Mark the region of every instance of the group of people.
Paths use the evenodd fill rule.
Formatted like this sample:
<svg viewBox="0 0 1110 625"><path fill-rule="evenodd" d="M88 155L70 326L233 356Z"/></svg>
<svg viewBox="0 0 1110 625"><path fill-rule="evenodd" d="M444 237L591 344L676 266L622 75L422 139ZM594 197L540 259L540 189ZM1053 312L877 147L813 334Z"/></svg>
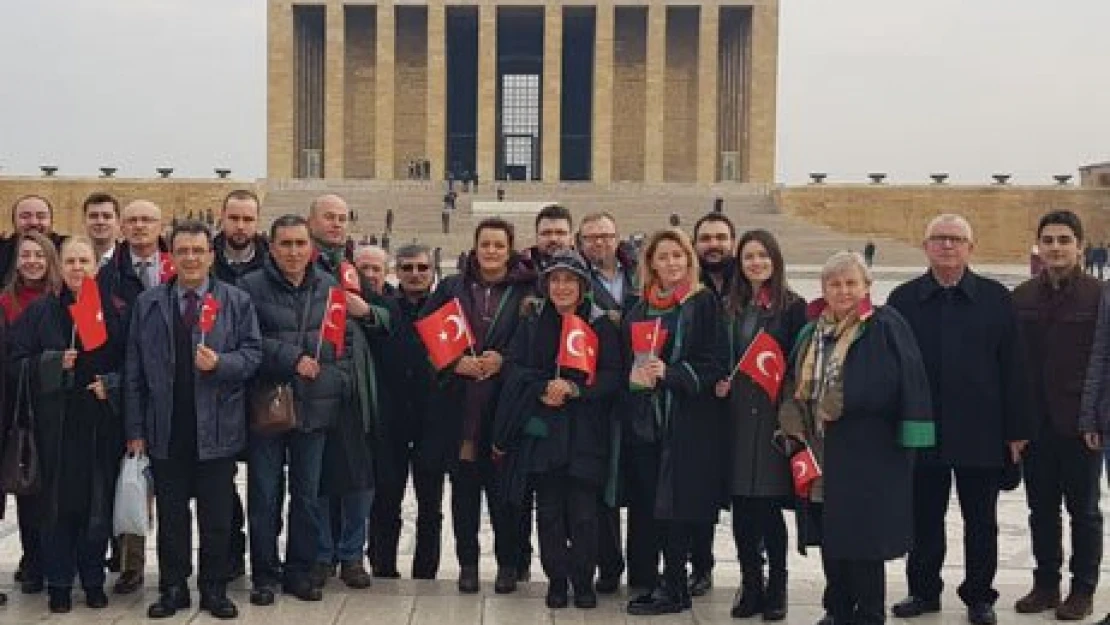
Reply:
<svg viewBox="0 0 1110 625"><path fill-rule="evenodd" d="M1067 210L1046 214L1036 230L1045 270L1013 291L971 270L972 226L959 215L940 215L928 224L922 243L929 269L875 305L869 263L853 251L833 254L821 270L822 297L809 302L789 287L780 243L763 229L740 233L723 212L710 212L687 233L671 227L645 237L638 259L628 255L613 215L598 211L575 221L565 206L547 205L535 217L535 245L519 247L513 225L496 217L479 222L459 273L437 281L430 249L416 244L399 247L392 263L382 248L347 246L349 207L338 195L321 195L304 216L284 215L260 232L258 197L238 190L226 196L215 237L201 222L181 221L164 238L160 208L96 193L82 207L88 236L58 237L48 200L29 195L13 205L14 235L0 246L0 268L9 278L3 294L7 428L33 412L42 486L17 498L23 556L17 575L24 593L48 591L51 611L69 612L77 573L89 607L105 607L105 554L111 541L120 573L114 591L129 593L142 586L142 536L112 536L112 497L121 457L150 457L157 513L158 599L147 610L151 618L169 617L192 604L187 582L192 572L189 500L197 500L200 608L221 619L238 615L226 584L250 571L252 605L273 605L279 593L316 602L333 574L351 588L366 588L373 577L397 578L402 503L411 474L417 505L412 578L433 579L439 574L444 480L448 478L460 593L481 591L479 535L483 493L493 529L497 593L510 593L530 575L534 524L549 608L591 608L627 580L630 615L681 613L713 586L713 532L721 510L730 510L742 578L730 614L781 622L788 614L787 510L795 515L798 551L819 547L826 580L822 625L870 625L886 619L884 561L906 556L910 595L890 608L901 619L940 611L948 497L955 482L964 521L966 566L959 592L973 625L995 624L998 494L1025 479L1035 566L1032 589L1014 609L1074 621L1090 615L1101 561L1102 521L1098 505L1103 437L1110 429L1110 290L1082 271L1082 222ZM1070 589L1061 596L1061 502L1071 518ZM76 321L92 290L100 297L99 340ZM239 462L247 464L246 506L233 486ZM272 428L275 411L290 421Z"/></svg>

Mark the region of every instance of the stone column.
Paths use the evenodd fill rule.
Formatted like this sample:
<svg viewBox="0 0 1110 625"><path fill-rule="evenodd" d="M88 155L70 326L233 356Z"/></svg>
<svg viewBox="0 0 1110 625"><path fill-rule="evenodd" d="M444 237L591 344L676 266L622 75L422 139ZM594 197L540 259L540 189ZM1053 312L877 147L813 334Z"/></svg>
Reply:
<svg viewBox="0 0 1110 625"><path fill-rule="evenodd" d="M496 178L496 170L495 166L497 130L496 126L497 86L497 9L492 0L481 0L479 7L478 50L478 86L477 137L477 172L481 182L490 182Z"/></svg>
<svg viewBox="0 0 1110 625"><path fill-rule="evenodd" d="M664 181L664 136L666 93L666 7L660 0L651 0L648 9L647 25L646 96L645 183L660 183Z"/></svg>
<svg viewBox="0 0 1110 625"><path fill-rule="evenodd" d="M296 170L295 143L295 71L294 58L296 46L292 4L287 1L270 1L268 5L268 57L267 62L268 78L267 101L267 174L269 178L282 179L294 177Z"/></svg>
<svg viewBox="0 0 1110 625"><path fill-rule="evenodd" d="M443 0L428 0L427 47L427 54L427 121L426 156L431 164L431 180L442 180L445 176L446 138L446 12Z"/></svg>
<svg viewBox="0 0 1110 625"><path fill-rule="evenodd" d="M376 100L375 159L376 178L383 180L392 180L396 178L396 165L394 156L395 78L395 32L395 13L394 0L378 0L376 28L377 39L376 48L375 96Z"/></svg>
<svg viewBox="0 0 1110 625"><path fill-rule="evenodd" d="M345 102L346 92L345 69L345 9L343 1L329 2L326 6L325 45L324 143L324 178L345 178L344 158L345 154Z"/></svg>
<svg viewBox="0 0 1110 625"><path fill-rule="evenodd" d="M699 96L697 126L697 167L696 180L702 184L710 184L717 181L718 131L718 50L719 28L719 8L716 0L703 0L700 9L698 44L698 92Z"/></svg>
<svg viewBox="0 0 1110 625"><path fill-rule="evenodd" d="M592 180L598 184L607 184L611 182L612 171L613 133L613 90L615 11L612 0L598 0L596 10L595 31L595 42L592 144Z"/></svg>
<svg viewBox="0 0 1110 625"><path fill-rule="evenodd" d="M562 76L563 13L561 4L555 0L547 0L544 22L544 36L542 102L542 127L541 131L542 149L541 179L545 182L556 182L560 180L561 166L561 120Z"/></svg>
<svg viewBox="0 0 1110 625"><path fill-rule="evenodd" d="M775 174L776 129L776 106L778 63L778 35L779 7L777 2L754 5L750 38L749 88L748 129L747 140L743 147L744 182L773 183Z"/></svg>

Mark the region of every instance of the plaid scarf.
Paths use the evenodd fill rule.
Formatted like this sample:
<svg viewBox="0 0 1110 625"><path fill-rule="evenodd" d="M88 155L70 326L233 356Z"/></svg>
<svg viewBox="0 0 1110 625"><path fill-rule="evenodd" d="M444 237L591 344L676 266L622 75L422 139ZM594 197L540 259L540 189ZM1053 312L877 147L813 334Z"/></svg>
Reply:
<svg viewBox="0 0 1110 625"><path fill-rule="evenodd" d="M849 348L860 337L863 320L855 309L842 320L835 320L831 311L827 308L819 317L809 343L806 347L799 373L800 377L795 393L795 400L814 407L814 412L820 419L816 427L823 430L822 423L839 420L843 411L843 364Z"/></svg>

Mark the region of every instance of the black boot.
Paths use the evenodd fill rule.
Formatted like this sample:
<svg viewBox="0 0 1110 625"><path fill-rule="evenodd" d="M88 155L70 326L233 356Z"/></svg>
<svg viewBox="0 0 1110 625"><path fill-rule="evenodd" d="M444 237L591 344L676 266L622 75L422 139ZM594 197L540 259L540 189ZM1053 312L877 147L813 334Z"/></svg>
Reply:
<svg viewBox="0 0 1110 625"><path fill-rule="evenodd" d="M765 604L765 582L762 567L755 568L747 567L742 571L742 583L737 593L730 613L733 618L750 618L763 611Z"/></svg>
<svg viewBox="0 0 1110 625"><path fill-rule="evenodd" d="M159 598L156 602L150 605L147 612L148 618L155 619L168 618L174 616L177 611L189 608L191 604L191 600L187 586L182 585L168 587L161 590Z"/></svg>
<svg viewBox="0 0 1110 625"><path fill-rule="evenodd" d="M48 587L48 604L50 612L55 613L69 613L72 609L71 589L67 587Z"/></svg>
<svg viewBox="0 0 1110 625"><path fill-rule="evenodd" d="M226 587L217 585L214 585L201 591L200 605L200 609L208 612L215 618L223 620L237 618L238 614L237 606L229 599L226 593Z"/></svg>
<svg viewBox="0 0 1110 625"><path fill-rule="evenodd" d="M642 595L630 601L627 607L627 613L631 615L656 615L680 613L691 606L685 575L667 575L664 580L650 593Z"/></svg>
<svg viewBox="0 0 1110 625"><path fill-rule="evenodd" d="M763 621L783 621L787 614L787 574L784 570L771 572L766 590L763 611Z"/></svg>

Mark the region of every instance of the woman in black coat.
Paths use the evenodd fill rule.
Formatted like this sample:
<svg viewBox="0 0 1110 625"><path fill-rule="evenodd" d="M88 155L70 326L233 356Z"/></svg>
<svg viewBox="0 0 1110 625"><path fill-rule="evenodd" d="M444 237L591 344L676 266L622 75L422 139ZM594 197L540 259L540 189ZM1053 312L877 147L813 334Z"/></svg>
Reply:
<svg viewBox="0 0 1110 625"><path fill-rule="evenodd" d="M913 334L903 318L891 307L872 308L869 298L871 278L863 258L855 252L833 254L822 271L823 299L811 304L811 315L817 318L801 330L794 353L793 374L783 391L785 399L780 409L780 429L801 448L794 463L795 479L809 475L818 479L797 485L810 503L799 507L800 543L820 544L827 585L825 592L826 622L876 625L885 622L885 591L884 562L904 555L909 550L912 527L912 449L932 447L935 437L927 376ZM801 461L812 453L820 472ZM811 514L812 528L804 521Z"/></svg>
<svg viewBox="0 0 1110 625"><path fill-rule="evenodd" d="M588 300L590 277L584 261L574 251L554 254L545 268L540 286L544 299L532 306L518 325L507 358L495 425L494 452L507 454L503 462L504 493L513 507L524 506L530 486L536 490L540 559L549 583L546 601L548 608L565 608L568 603L568 580L573 583L575 606L590 609L598 605L593 583L598 544L598 502L608 474L609 444L609 399L617 390L622 374L619 333L607 315ZM572 353L594 353L594 372L590 373L559 364L559 355ZM564 336L564 325L575 318L588 324L597 340L592 347L584 331L569 326Z"/></svg>
<svg viewBox="0 0 1110 625"><path fill-rule="evenodd" d="M631 349L628 391L619 410L623 420L627 494L630 516L638 516L637 527L655 529L646 536L629 536L630 572L645 565L639 558L658 558L657 544L662 547L665 564L664 574L657 587L633 599L626 609L633 615L676 613L691 607L686 578L686 562L696 527L713 521L725 497L724 446L720 443L725 432L723 414L713 394L715 383L725 377L725 346L717 299L698 282L698 261L688 237L677 229L658 231L647 242L640 270L644 298L625 315L623 344Z"/></svg>
<svg viewBox="0 0 1110 625"><path fill-rule="evenodd" d="M747 375L734 370L761 331L773 338L785 356L791 353L797 334L805 324L806 301L789 289L786 283L784 260L776 239L766 230L754 230L746 233L739 240L736 253L741 277L734 281L725 319L729 349L729 365L734 369L733 376L717 384L716 395L728 398L729 431L726 439L733 531L742 570L742 582L731 611L733 618L748 618L760 613L766 621L779 621L786 617L787 555L787 533L782 507L793 498L793 489L789 461L773 436L778 427L778 397L773 398ZM766 550L769 574L765 581L762 552Z"/></svg>
<svg viewBox="0 0 1110 625"><path fill-rule="evenodd" d="M37 518L42 530L43 564L49 592L49 606L52 612L68 612L71 608L71 590L75 573L79 573L89 608L104 608L108 601L103 589L105 581L105 554L112 529L114 484L123 447L123 434L118 401L119 376L123 359L123 330L113 306L101 306L108 337L106 343L92 350L85 350L76 334L69 306L74 303L86 276L95 276L96 260L91 243L82 237L68 238L61 250L63 285L59 293L46 295L32 303L10 331L9 357L15 376L22 370L29 382L30 399L35 413L35 432L40 461L42 490L38 502ZM101 292L101 301L106 302L106 294ZM91 280L89 288L99 288Z"/></svg>
<svg viewBox="0 0 1110 625"><path fill-rule="evenodd" d="M457 297L472 333L473 348L452 365L441 371L429 399L427 425L418 455L426 469L450 472L452 485L451 502L457 556L460 566L458 585L460 592L475 593L481 590L478 573L481 494L484 490L494 531L494 546L498 564L495 590L501 594L515 591L520 547L518 543L518 516L498 494L499 477L491 455L492 426L502 382L501 369L512 337L515 332L525 298L534 296L535 273L531 265L514 252L513 225L497 217L480 221L474 234L474 248L467 256L462 274L443 279L426 303L420 317L426 317Z"/></svg>

